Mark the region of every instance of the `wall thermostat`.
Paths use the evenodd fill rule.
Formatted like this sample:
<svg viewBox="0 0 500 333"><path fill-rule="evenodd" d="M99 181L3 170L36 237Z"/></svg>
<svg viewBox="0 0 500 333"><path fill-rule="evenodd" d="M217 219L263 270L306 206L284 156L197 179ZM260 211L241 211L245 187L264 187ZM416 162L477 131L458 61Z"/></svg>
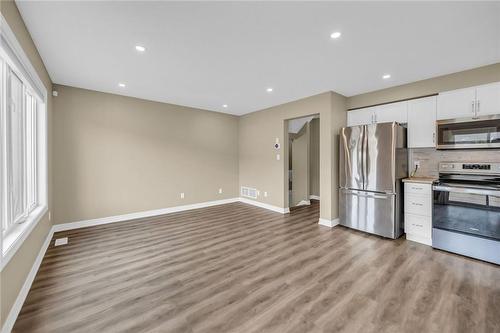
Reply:
<svg viewBox="0 0 500 333"><path fill-rule="evenodd" d="M274 146L275 149L278 150L280 149L280 144L279 143L275 143Z"/></svg>

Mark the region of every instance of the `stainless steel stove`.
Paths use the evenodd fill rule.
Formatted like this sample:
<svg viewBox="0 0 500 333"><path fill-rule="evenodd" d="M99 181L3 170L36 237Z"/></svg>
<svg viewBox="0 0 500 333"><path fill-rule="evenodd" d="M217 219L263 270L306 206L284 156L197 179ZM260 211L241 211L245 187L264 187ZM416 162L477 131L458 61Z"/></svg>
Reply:
<svg viewBox="0 0 500 333"><path fill-rule="evenodd" d="M433 247L494 263L500 264L500 163L481 163L443 162L439 165L439 180L433 184L433 226L432 239Z"/></svg>

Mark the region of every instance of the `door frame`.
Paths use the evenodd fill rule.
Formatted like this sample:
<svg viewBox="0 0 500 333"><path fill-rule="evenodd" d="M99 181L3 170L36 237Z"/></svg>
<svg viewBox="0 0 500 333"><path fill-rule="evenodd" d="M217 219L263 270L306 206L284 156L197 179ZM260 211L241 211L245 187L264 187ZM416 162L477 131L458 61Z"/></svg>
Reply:
<svg viewBox="0 0 500 333"><path fill-rule="evenodd" d="M283 188L284 206L287 211L290 207L289 196L289 148L289 135L288 131L289 125L289 121L295 119L299 119L313 116L314 117L319 119L319 122L321 122L321 118L320 113L310 113L312 114L301 115L301 116L284 119L283 123L284 125L283 129L284 131L282 149L282 167L284 171L284 184ZM319 126L319 134L321 139L321 126ZM319 158L321 162L321 148L319 151ZM320 186L321 188L321 181Z"/></svg>

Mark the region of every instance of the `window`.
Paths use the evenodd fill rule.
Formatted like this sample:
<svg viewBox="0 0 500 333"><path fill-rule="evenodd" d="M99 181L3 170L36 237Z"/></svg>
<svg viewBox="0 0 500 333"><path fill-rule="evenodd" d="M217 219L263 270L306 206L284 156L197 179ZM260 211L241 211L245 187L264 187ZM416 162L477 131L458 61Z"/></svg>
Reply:
<svg viewBox="0 0 500 333"><path fill-rule="evenodd" d="M2 92L2 96L6 103L3 118L5 122L5 148L3 154L7 163L5 169L4 176L6 187L4 202L5 209L2 226L2 231L7 234L15 224L24 222L30 214L38 205L37 200L38 196L37 175L37 131L36 120L38 107L41 103L13 70L3 61L5 88Z"/></svg>
<svg viewBox="0 0 500 333"><path fill-rule="evenodd" d="M2 248L2 268L20 245L47 210L47 184L46 91L24 53L1 17L2 23L0 50L0 198L0 217Z"/></svg>

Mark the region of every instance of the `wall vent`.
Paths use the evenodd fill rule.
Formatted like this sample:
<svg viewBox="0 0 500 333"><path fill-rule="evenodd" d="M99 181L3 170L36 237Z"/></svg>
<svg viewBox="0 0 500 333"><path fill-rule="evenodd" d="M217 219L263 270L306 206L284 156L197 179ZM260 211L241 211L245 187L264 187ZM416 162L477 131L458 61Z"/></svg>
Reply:
<svg viewBox="0 0 500 333"><path fill-rule="evenodd" d="M255 199L257 198L257 189L254 188L244 187L242 185L241 190L241 196L250 198Z"/></svg>
<svg viewBox="0 0 500 333"><path fill-rule="evenodd" d="M55 242L54 246L59 246L68 244L68 237L63 237L65 238L59 238L55 240Z"/></svg>

